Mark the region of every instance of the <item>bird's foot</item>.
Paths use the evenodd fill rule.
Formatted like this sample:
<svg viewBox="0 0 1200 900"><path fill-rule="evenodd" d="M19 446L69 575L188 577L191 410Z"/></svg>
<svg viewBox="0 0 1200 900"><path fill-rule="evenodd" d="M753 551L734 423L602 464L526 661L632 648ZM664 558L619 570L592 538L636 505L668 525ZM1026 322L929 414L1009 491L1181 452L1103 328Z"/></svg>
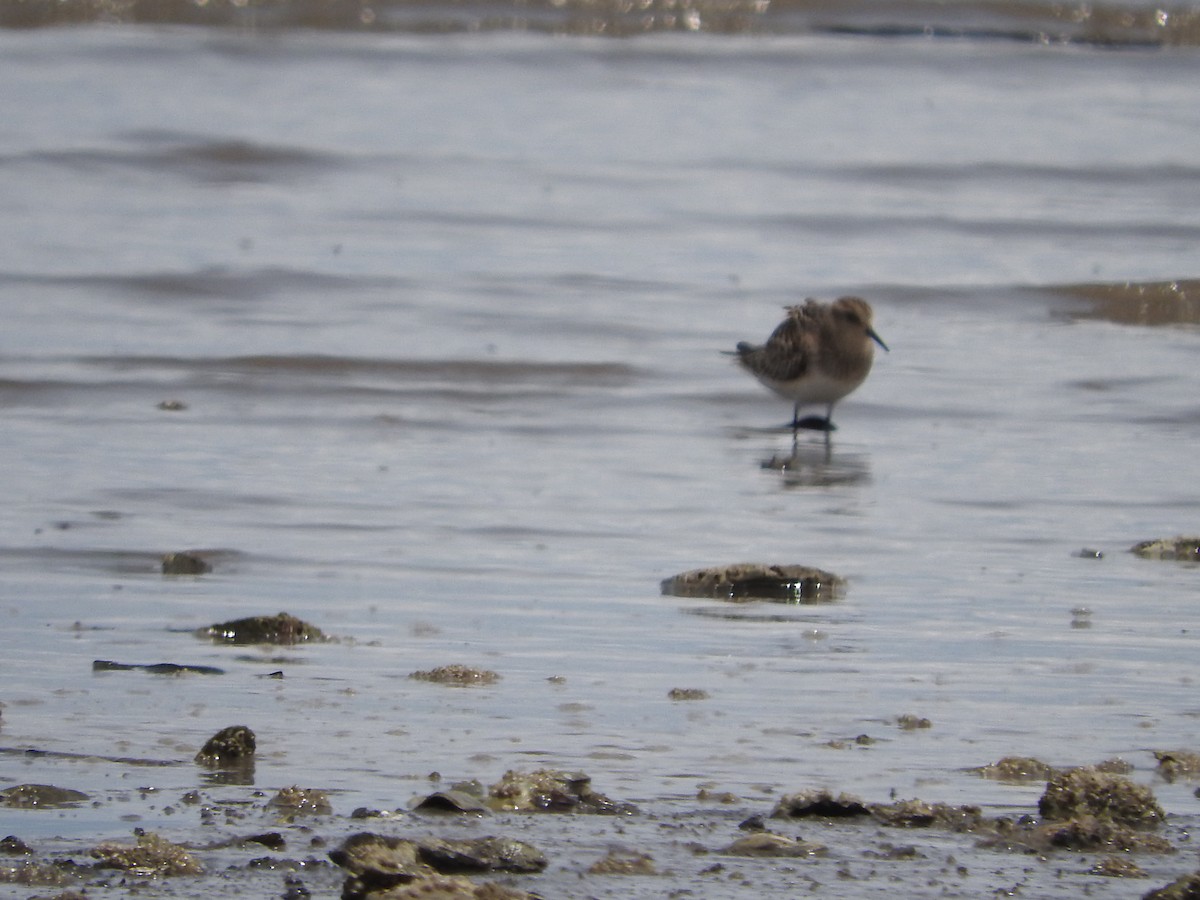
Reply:
<svg viewBox="0 0 1200 900"><path fill-rule="evenodd" d="M836 430L836 426L828 417L812 416L808 416L801 419L794 419L792 423L793 430L798 430L802 429L829 432Z"/></svg>

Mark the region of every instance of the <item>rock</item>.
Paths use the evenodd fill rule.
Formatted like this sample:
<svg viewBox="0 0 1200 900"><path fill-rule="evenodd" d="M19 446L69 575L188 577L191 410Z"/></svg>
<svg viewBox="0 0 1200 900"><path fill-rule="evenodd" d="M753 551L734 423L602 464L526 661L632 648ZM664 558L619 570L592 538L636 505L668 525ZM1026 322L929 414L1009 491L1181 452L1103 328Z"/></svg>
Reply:
<svg viewBox="0 0 1200 900"><path fill-rule="evenodd" d="M1200 778L1200 754L1189 751L1154 751L1154 755L1158 761L1158 772L1167 782L1172 782L1178 779L1189 779Z"/></svg>
<svg viewBox="0 0 1200 900"><path fill-rule="evenodd" d="M497 885L477 884L464 877L448 877L466 871L538 872L546 867L546 859L535 848L518 841L492 837L470 840L433 839L419 841L362 833L351 837L329 854L332 860L350 873L341 896L347 900L370 897L374 900L399 900L403 898L469 898L500 900L531 897L523 892L510 891Z"/></svg>
<svg viewBox="0 0 1200 900"><path fill-rule="evenodd" d="M0 840L0 853L15 856L31 856L34 852L30 846L14 835L10 835Z"/></svg>
<svg viewBox="0 0 1200 900"><path fill-rule="evenodd" d="M309 642L322 642L330 640L321 630L306 622L285 612L276 615L247 617L213 625L199 632L199 636L211 638L217 642L239 645L258 644L291 645Z"/></svg>
<svg viewBox="0 0 1200 900"><path fill-rule="evenodd" d="M488 805L497 810L504 811L577 812L607 814L630 814L638 811L632 804L618 803L592 790L590 777L581 773L568 773L556 770L541 769L528 774L510 770L490 788Z"/></svg>
<svg viewBox="0 0 1200 900"><path fill-rule="evenodd" d="M870 809L859 798L843 793L835 797L827 789L807 790L783 796L777 803L771 814L771 818L815 818L832 819L849 818L870 815Z"/></svg>
<svg viewBox="0 0 1200 900"><path fill-rule="evenodd" d="M912 799L890 804L871 805L871 813L876 820L886 825L897 827L936 827L958 832L976 831L986 823L981 808L971 805L955 806Z"/></svg>
<svg viewBox="0 0 1200 900"><path fill-rule="evenodd" d="M1092 874L1104 877L1131 877L1138 878L1147 877L1147 872L1131 860L1123 857L1108 856L1094 864L1089 871Z"/></svg>
<svg viewBox="0 0 1200 900"><path fill-rule="evenodd" d="M1188 875L1182 876L1169 885L1144 894L1142 900L1200 900L1200 871Z"/></svg>
<svg viewBox="0 0 1200 900"><path fill-rule="evenodd" d="M94 660L92 665L93 671L126 671L139 670L158 675L180 675L187 674L220 675L225 674L224 670L211 666L168 663L146 664L129 664L106 660Z"/></svg>
<svg viewBox="0 0 1200 900"><path fill-rule="evenodd" d="M0 805L15 808L57 808L68 807L91 799L88 794L73 790L50 785L38 784L22 784L0 790Z"/></svg>
<svg viewBox="0 0 1200 900"><path fill-rule="evenodd" d="M195 552L177 552L164 555L161 561L163 575L196 575L208 573L212 570L212 565Z"/></svg>
<svg viewBox="0 0 1200 900"><path fill-rule="evenodd" d="M106 843L99 845L91 850L91 856L99 861L97 865L102 868L115 868L152 876L203 875L203 867L181 846L170 842L152 833L146 832L138 835L137 845Z"/></svg>
<svg viewBox="0 0 1200 900"><path fill-rule="evenodd" d="M213 767L221 767L240 764L252 758L256 751L256 738L254 732L248 727L239 725L225 728L213 735L196 755L195 762L202 765Z"/></svg>
<svg viewBox="0 0 1200 900"><path fill-rule="evenodd" d="M1146 559L1168 560L1188 562L1200 562L1200 537L1186 536L1175 537L1177 538L1149 540L1138 543L1131 548L1131 552Z"/></svg>
<svg viewBox="0 0 1200 900"><path fill-rule="evenodd" d="M653 860L649 855L637 852L612 850L604 857L588 867L587 871L588 875L627 875L632 876L641 875L650 876L659 874Z"/></svg>
<svg viewBox="0 0 1200 900"><path fill-rule="evenodd" d="M1116 852L1129 853L1136 852L1165 853L1174 852L1170 842L1156 835L1116 822L1109 818L1084 814L1062 821L1045 823L1037 829L1035 843L1042 843L1055 848L1089 852Z"/></svg>
<svg viewBox="0 0 1200 900"><path fill-rule="evenodd" d="M267 806L285 812L290 818L299 815L328 815L333 811L326 792L315 789L301 789L297 786L283 788L267 802Z"/></svg>
<svg viewBox="0 0 1200 900"><path fill-rule="evenodd" d="M742 563L726 566L691 570L663 580L660 585L662 594L683 597L702 597L737 601L752 600L769 600L799 602L816 602L836 599L844 585L844 580L833 574L816 568L800 565L770 565Z"/></svg>
<svg viewBox="0 0 1200 900"><path fill-rule="evenodd" d="M544 871L548 863L544 855L530 845L516 840L488 836L483 838L454 840L435 838L421 840L417 846L420 859L442 874L460 874L490 872L533 873Z"/></svg>
<svg viewBox="0 0 1200 900"><path fill-rule="evenodd" d="M1165 814L1149 788L1136 784L1122 776L1101 772L1093 767L1082 767L1052 777L1039 801L1039 813L1048 820L1067 820L1088 816L1131 827L1144 828L1155 828L1163 821Z"/></svg>
<svg viewBox="0 0 1200 900"><path fill-rule="evenodd" d="M500 676L495 672L471 667L459 664L453 664L435 668L431 670L413 672L408 677L412 679L454 685L473 685L492 684L500 680Z"/></svg>
<svg viewBox="0 0 1200 900"><path fill-rule="evenodd" d="M337 848L328 854L333 862L351 874L342 893L344 898L364 896L371 892L384 890L434 875L436 871L419 859L417 844L413 841L366 832L349 837Z"/></svg>
<svg viewBox="0 0 1200 900"><path fill-rule="evenodd" d="M788 858L822 856L826 854L828 848L820 844L790 838L769 832L759 832L736 840L721 851L723 854L748 857L781 857Z"/></svg>
<svg viewBox="0 0 1200 900"><path fill-rule="evenodd" d="M481 799L467 792L458 790L436 791L421 799L413 808L420 811L469 813L487 813L488 809Z"/></svg>
<svg viewBox="0 0 1200 900"><path fill-rule="evenodd" d="M970 771L986 779L1014 782L1041 780L1048 780L1057 772L1055 768L1034 758L1024 757L1005 757L994 763Z"/></svg>

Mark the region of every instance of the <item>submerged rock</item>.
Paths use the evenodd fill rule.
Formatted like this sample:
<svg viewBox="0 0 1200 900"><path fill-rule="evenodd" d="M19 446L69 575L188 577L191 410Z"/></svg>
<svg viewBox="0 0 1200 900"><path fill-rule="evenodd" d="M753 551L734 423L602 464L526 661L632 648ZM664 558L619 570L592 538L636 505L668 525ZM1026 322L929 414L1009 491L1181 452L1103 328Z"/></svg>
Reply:
<svg viewBox="0 0 1200 900"><path fill-rule="evenodd" d="M15 808L59 808L71 806L89 800L89 795L75 790L42 784L22 784L0 790L0 805Z"/></svg>
<svg viewBox="0 0 1200 900"><path fill-rule="evenodd" d="M219 675L225 674L224 670L216 667L201 665L167 663L145 664L130 664L107 660L94 660L92 665L93 671L101 672L106 671L129 671L138 670L158 675L182 675L186 674Z"/></svg>
<svg viewBox="0 0 1200 900"><path fill-rule="evenodd" d="M1003 781L1016 782L1043 780L1049 780L1057 771L1053 766L1031 757L1003 757L999 761L969 771L984 778Z"/></svg>
<svg viewBox="0 0 1200 900"><path fill-rule="evenodd" d="M790 602L817 602L834 600L839 596L845 583L843 579L829 572L803 565L770 565L743 563L726 566L691 570L661 581L662 594L683 597L702 597L737 601L756 600L770 600Z"/></svg>
<svg viewBox="0 0 1200 900"><path fill-rule="evenodd" d="M1141 828L1155 828L1163 821L1165 814L1149 788L1136 784L1123 776L1102 772L1093 767L1082 767L1054 776L1048 783L1038 805L1042 816L1050 820L1067 820L1088 816L1126 826Z"/></svg>
<svg viewBox="0 0 1200 900"><path fill-rule="evenodd" d="M285 612L272 616L257 616L238 619L212 625L200 631L200 635L224 643L240 645L253 644L293 645L308 642L323 642L328 640L327 636L318 628Z"/></svg>
<svg viewBox="0 0 1200 900"><path fill-rule="evenodd" d="M1189 562L1200 562L1200 537L1192 536L1181 536L1176 538L1149 540L1138 543L1131 548L1131 552L1146 559L1171 560Z"/></svg>
<svg viewBox="0 0 1200 900"><path fill-rule="evenodd" d="M212 565L196 552L176 552L164 555L161 560L162 574L167 575L195 575L204 574L212 571Z"/></svg>
<svg viewBox="0 0 1200 900"><path fill-rule="evenodd" d="M1158 761L1158 772L1167 781L1172 782L1178 779L1186 780L1200 778L1200 754L1194 752L1181 750L1177 751L1154 751L1154 755Z"/></svg>
<svg viewBox="0 0 1200 900"><path fill-rule="evenodd" d="M651 856L640 852L612 850L606 856L590 865L587 870L588 875L608 875L651 876L660 874L657 869Z"/></svg>
<svg viewBox="0 0 1200 900"><path fill-rule="evenodd" d="M697 688L673 688L668 693L668 699L675 701L692 701L708 699L710 695L705 690Z"/></svg>
<svg viewBox="0 0 1200 900"><path fill-rule="evenodd" d="M459 664L451 664L424 671L411 672L408 678L437 683L455 685L473 685L492 684L500 680L500 676L493 671L475 668Z"/></svg>
<svg viewBox="0 0 1200 900"><path fill-rule="evenodd" d="M192 875L203 874L203 867L182 847L149 832L139 833L136 845L105 843L91 849L91 856L98 860L98 867L120 869L148 875L161 876Z"/></svg>
<svg viewBox="0 0 1200 900"><path fill-rule="evenodd" d="M214 767L219 767L242 764L252 758L256 751L256 736L250 728L241 725L224 728L211 737L197 754L194 760L198 764Z"/></svg>
<svg viewBox="0 0 1200 900"><path fill-rule="evenodd" d="M633 804L615 802L592 789L590 775L543 769L528 774L509 770L489 791L489 807L503 811L576 812L606 814L631 814L637 811Z"/></svg>

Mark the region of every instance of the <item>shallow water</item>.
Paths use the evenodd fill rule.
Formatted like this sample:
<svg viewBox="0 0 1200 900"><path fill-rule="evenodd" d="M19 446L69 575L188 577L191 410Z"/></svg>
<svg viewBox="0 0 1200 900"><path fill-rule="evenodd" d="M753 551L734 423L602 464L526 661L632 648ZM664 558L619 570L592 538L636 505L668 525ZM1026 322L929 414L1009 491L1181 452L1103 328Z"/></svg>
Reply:
<svg viewBox="0 0 1200 900"><path fill-rule="evenodd" d="M195 843L270 825L260 810L221 827L203 826L179 798L196 787L243 806L290 783L329 790L339 818L362 806L397 809L429 788L428 773L493 782L508 768L582 768L601 791L650 813L622 823L507 820L443 828L519 829L561 861L524 886L558 896L650 895L705 882L707 895L754 896L859 865L856 844L812 870L756 861L714 886L687 842L723 847L746 815L768 813L779 793L809 786L1033 812L1042 786L987 783L963 770L1018 753L1066 766L1123 756L1166 806L1176 833L1195 825L1194 786L1156 781L1150 749L1198 748L1196 568L1130 556L1136 540L1197 531L1197 284L1193 252L1200 237L1200 65L1193 51L810 33L768 36L662 35L624 42L515 33L446 36L120 27L0 33L0 202L8 212L0 257L0 451L0 605L6 630L0 667L0 784L51 783L92 793L95 804L62 811L0 809L0 830L55 850L146 828ZM867 383L838 407L831 453L806 436L790 466L789 409L719 355L738 340L765 338L788 302L853 292L867 296L888 346ZM974 895L1022 883L1038 896L1129 896L1069 854L1045 868L941 834L921 837L928 861L902 870L909 896ZM831 605L735 604L660 596L659 580L686 569L742 561L815 564L849 579L846 595ZM217 621L285 610L342 638L337 644L266 650L209 646L189 633ZM241 722L260 737L253 785L217 784L190 759L214 730ZM614 843L651 847L672 881L579 879L577 873ZM459 690L409 679L409 673L457 661L498 671L498 685ZM93 659L220 666L223 676L92 673ZM190 548L214 550L212 575L164 579L160 554ZM1195 867L1183 857L1143 860L1160 883ZM867 877L845 883L846 896L870 896L896 886ZM970 858L970 877L939 875L947 854ZM731 806L697 801L700 788L738 794ZM671 702L674 687L706 689L707 701ZM901 730L901 714L928 717L931 729ZM311 888L335 893L338 877L318 871ZM277 896L278 874L244 889ZM351 824L322 822L331 842ZM863 733L877 743L834 749Z"/></svg>

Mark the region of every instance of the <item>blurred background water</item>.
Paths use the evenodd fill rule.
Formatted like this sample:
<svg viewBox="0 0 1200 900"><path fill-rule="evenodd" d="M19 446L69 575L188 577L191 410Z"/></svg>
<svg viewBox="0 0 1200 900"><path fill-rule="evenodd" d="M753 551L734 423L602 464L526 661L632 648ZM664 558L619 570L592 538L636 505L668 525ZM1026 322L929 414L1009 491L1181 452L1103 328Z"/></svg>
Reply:
<svg viewBox="0 0 1200 900"><path fill-rule="evenodd" d="M647 3L643 4L6 3L0 9L0 311L0 604L4 625L0 670L0 784L53 782L112 800L62 814L0 810L3 828L27 838L165 825L162 810L133 784L178 796L203 778L190 763L151 769L25 754L29 749L186 762L216 728L243 722L260 734L259 788L299 783L336 792L335 811L405 804L427 772L492 781L508 768L583 768L606 793L648 804L686 800L707 784L768 807L774 792L810 786L1029 810L1042 786L990 785L962 771L1016 753L1070 766L1122 755L1152 784L1153 750L1197 746L1197 569L1128 555L1134 541L1197 530L1200 192L1198 8L974 3ZM806 437L788 468L790 409L719 355L740 340L766 338L787 303L861 293L889 347L865 385L839 406L831 456ZM824 605L732 604L660 596L659 580L686 569L744 561L816 564L850 580L844 598ZM187 633L217 621L286 609L344 640L290 651L212 647ZM409 672L457 661L498 671L498 685L459 691L408 679ZM91 670L92 659L219 665L225 676L168 678ZM161 553L212 550L212 575L164 579ZM1192 820L1196 803L1186 785L1154 784L1170 814ZM673 687L706 689L707 701L671 702ZM929 718L932 729L900 730L904 713ZM870 748L834 749L863 733L878 739Z"/></svg>

